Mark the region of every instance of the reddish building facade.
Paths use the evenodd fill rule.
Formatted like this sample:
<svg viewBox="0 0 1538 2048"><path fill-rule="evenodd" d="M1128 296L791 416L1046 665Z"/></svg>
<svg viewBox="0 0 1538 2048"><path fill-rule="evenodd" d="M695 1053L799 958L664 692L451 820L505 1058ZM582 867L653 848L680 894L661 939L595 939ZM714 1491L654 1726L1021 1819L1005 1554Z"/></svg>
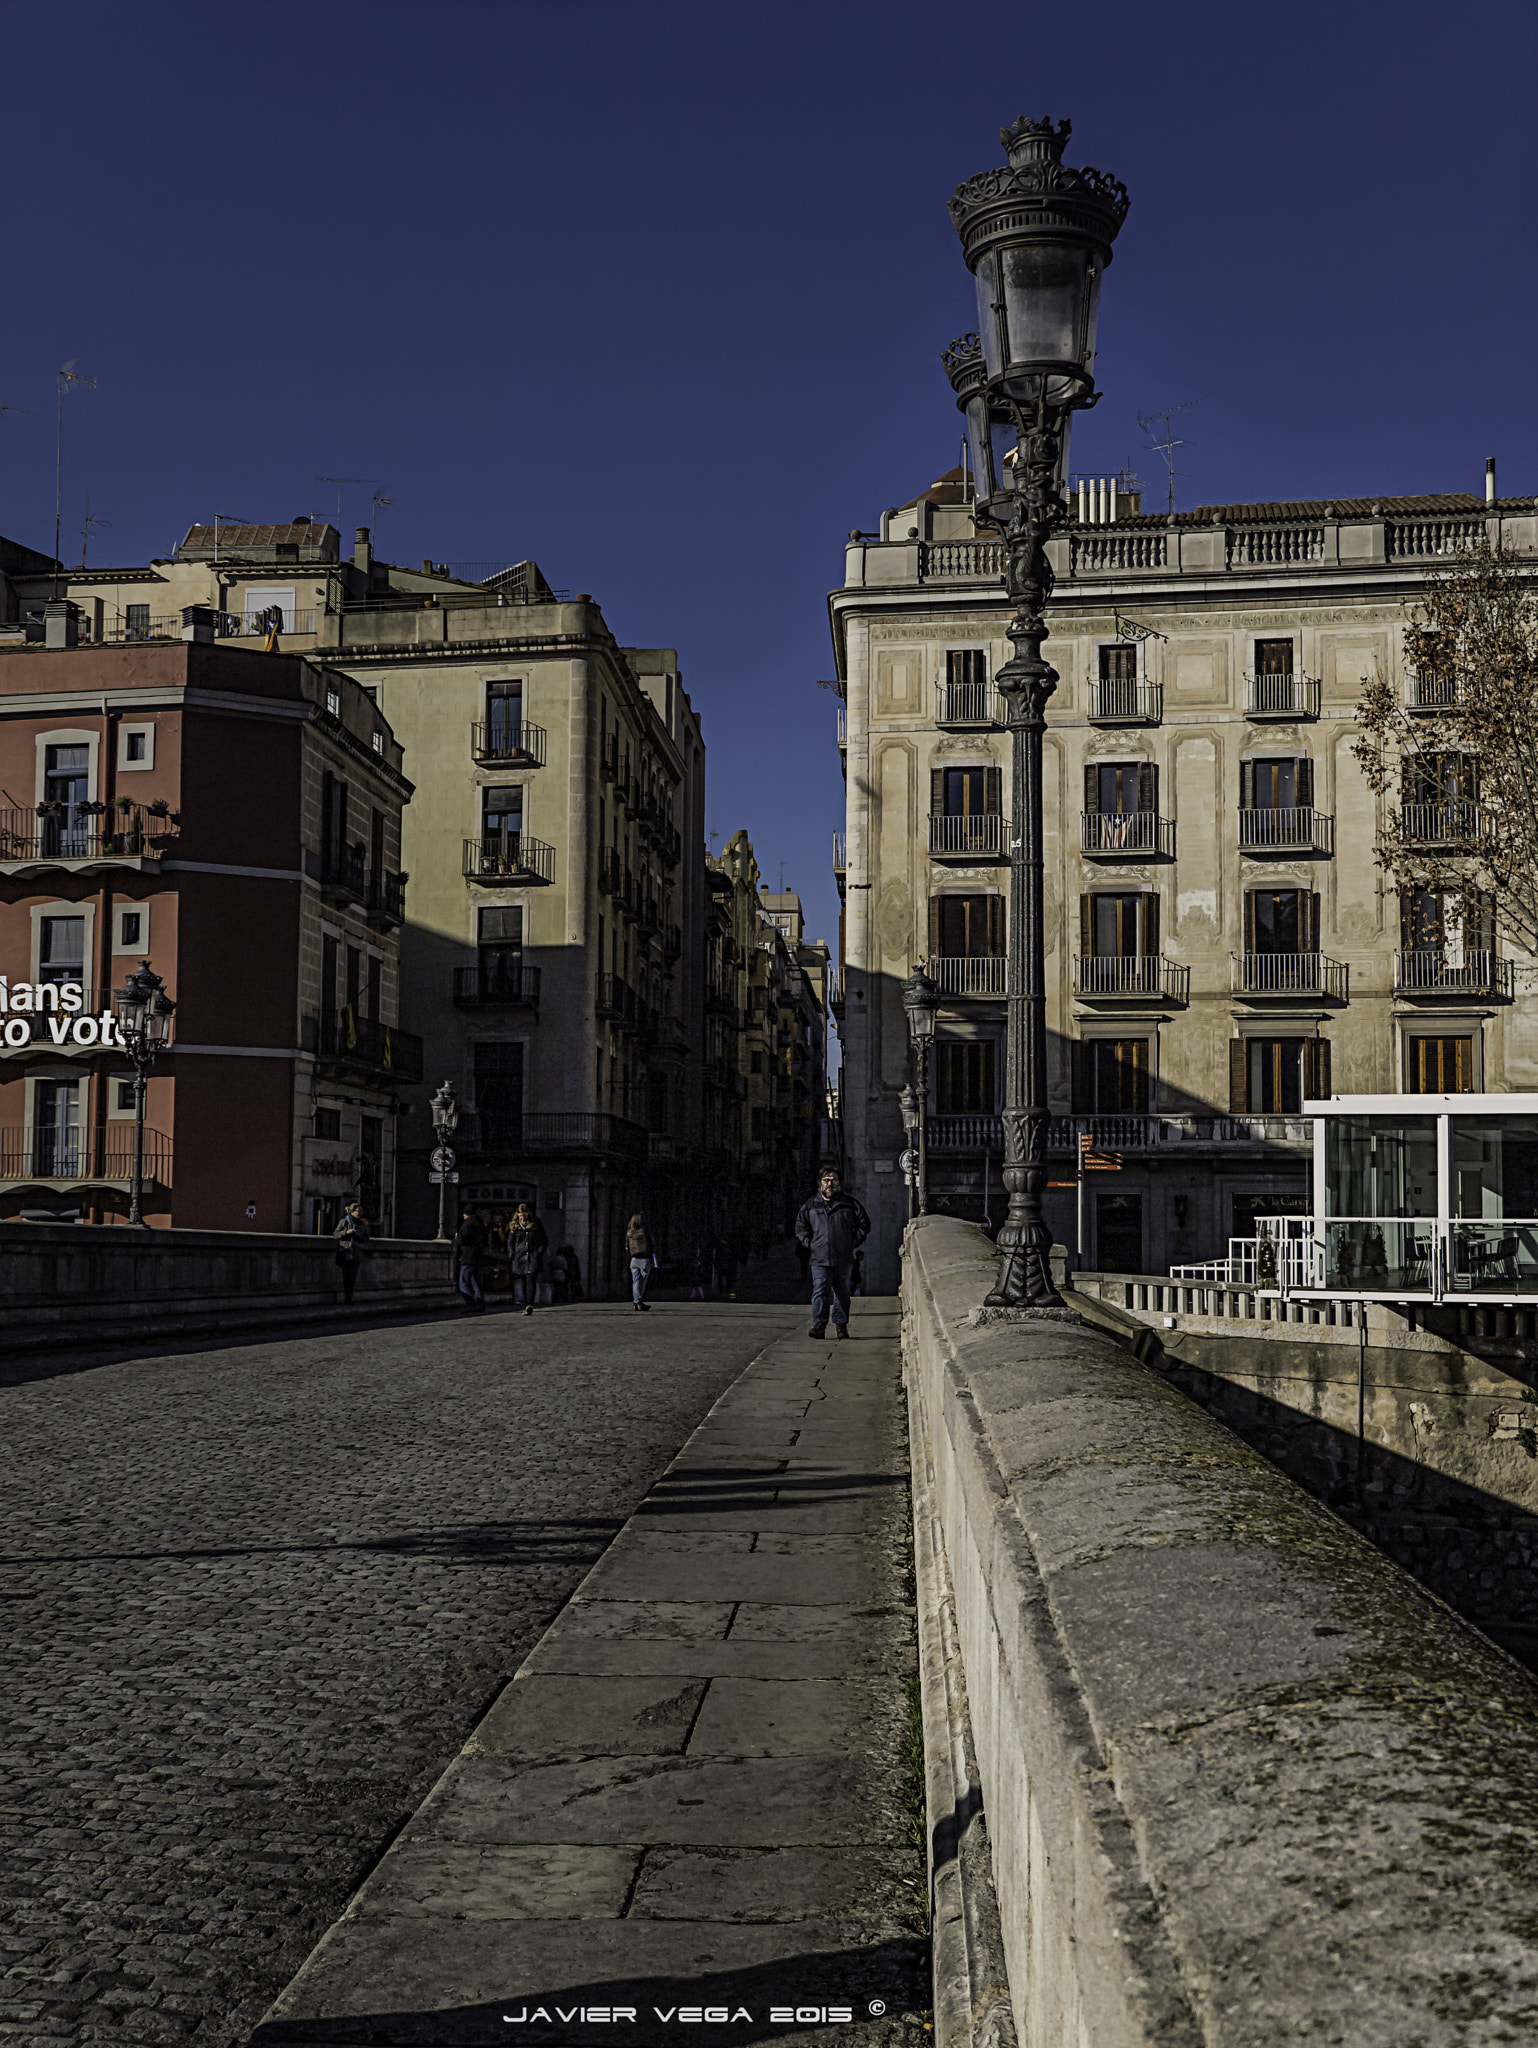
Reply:
<svg viewBox="0 0 1538 2048"><path fill-rule="evenodd" d="M203 1229L329 1229L347 1199L359 1197L377 1230L391 1231L398 1092L421 1077L421 1043L398 1031L398 934L403 915L401 812L411 793L396 740L363 686L305 659L198 642L105 648L25 646L0 659L0 1217L126 1218L135 1126L131 1067L100 1021L129 970L147 958L176 1002L173 1039L148 1076L143 1213L151 1223Z"/></svg>

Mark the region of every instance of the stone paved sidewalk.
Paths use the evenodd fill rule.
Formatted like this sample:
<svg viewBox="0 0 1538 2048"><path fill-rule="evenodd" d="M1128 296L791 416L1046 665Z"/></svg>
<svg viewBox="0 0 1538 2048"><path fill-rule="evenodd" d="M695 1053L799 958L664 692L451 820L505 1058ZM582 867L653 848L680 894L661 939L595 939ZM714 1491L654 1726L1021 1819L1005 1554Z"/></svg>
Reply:
<svg viewBox="0 0 1538 2048"><path fill-rule="evenodd" d="M811 1342L803 1325L769 1345L720 1400L496 1702L434 1791L257 2032L262 2048L313 2048L313 2044L698 2039L696 2024L718 2039L910 2045L927 2039L927 1945L920 1933L925 1875L905 1810L899 1755L907 1682L915 1669L906 1435L894 1303L856 1302L853 1342Z"/></svg>

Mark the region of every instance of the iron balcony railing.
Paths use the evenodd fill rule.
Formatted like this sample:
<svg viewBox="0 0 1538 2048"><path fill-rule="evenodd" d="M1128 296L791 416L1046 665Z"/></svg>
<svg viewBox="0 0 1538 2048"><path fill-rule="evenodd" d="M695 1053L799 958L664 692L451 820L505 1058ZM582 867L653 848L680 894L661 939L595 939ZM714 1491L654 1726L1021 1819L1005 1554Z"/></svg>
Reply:
<svg viewBox="0 0 1538 2048"><path fill-rule="evenodd" d="M508 833L481 839L468 839L463 842L463 872L467 878L489 883L512 884L549 884L553 878L554 848L548 844L523 833Z"/></svg>
<svg viewBox="0 0 1538 2048"><path fill-rule="evenodd" d="M1462 701L1465 693L1461 676L1431 673L1416 673L1412 671L1406 675L1404 687L1406 708L1412 711L1439 711L1452 708Z"/></svg>
<svg viewBox="0 0 1538 2048"><path fill-rule="evenodd" d="M478 763L513 766L536 767L545 765L547 736L544 727L509 718L473 723L471 729L473 758Z"/></svg>
<svg viewBox="0 0 1538 2048"><path fill-rule="evenodd" d="M35 1181L131 1181L135 1150L135 1124L127 1118L87 1129L42 1125L0 1128L0 1182ZM143 1179L167 1188L172 1184L172 1141L164 1134L147 1126L144 1131Z"/></svg>
<svg viewBox="0 0 1538 2048"><path fill-rule="evenodd" d="M1004 850L1006 824L1001 813L984 813L963 814L931 814L929 818L929 851L932 857L995 857Z"/></svg>
<svg viewBox="0 0 1538 2048"><path fill-rule="evenodd" d="M453 971L453 1002L460 1007L538 1007L540 998L541 968L525 965L512 954L506 960L494 955L475 966L458 968Z"/></svg>
<svg viewBox="0 0 1538 2048"><path fill-rule="evenodd" d="M1079 956L1074 961L1074 994L1084 997L1138 997L1186 1002L1189 989L1189 969L1158 955Z"/></svg>
<svg viewBox="0 0 1538 2048"><path fill-rule="evenodd" d="M404 919L404 893L407 876L387 870L370 873L368 880L367 913L371 921L387 926L402 923Z"/></svg>
<svg viewBox="0 0 1538 2048"><path fill-rule="evenodd" d="M612 895L619 890L621 878L621 866L617 852L612 849L605 849L600 852L598 871L598 886L600 893Z"/></svg>
<svg viewBox="0 0 1538 2048"><path fill-rule="evenodd" d="M323 1013L320 1021L319 1050L322 1056L344 1064L375 1070L405 1084L420 1081L423 1073L423 1039L379 1020L359 1016L346 1006L339 1011Z"/></svg>
<svg viewBox="0 0 1538 2048"><path fill-rule="evenodd" d="M617 732L605 736L601 742L600 755L600 774L602 779L609 781L615 780L619 772L619 745Z"/></svg>
<svg viewBox="0 0 1538 2048"><path fill-rule="evenodd" d="M1424 846L1465 846L1478 844L1486 834L1481 807L1475 802L1452 802L1448 803L1406 803L1401 806L1401 836L1406 844Z"/></svg>
<svg viewBox="0 0 1538 2048"><path fill-rule="evenodd" d="M271 629L271 612L278 611L277 631L281 637L314 634L316 612L312 609L279 608L275 606L254 611L219 612L215 614L215 633L220 638L265 637Z"/></svg>
<svg viewBox="0 0 1538 2048"><path fill-rule="evenodd" d="M1345 1001L1348 993L1348 966L1317 952L1265 952L1232 956L1232 986L1235 992L1252 995L1309 996Z"/></svg>
<svg viewBox="0 0 1538 2048"><path fill-rule="evenodd" d="M1244 710L1246 715L1254 719L1287 718L1315 719L1319 715L1320 697L1320 681L1302 674L1287 673L1283 674L1246 674L1244 678Z"/></svg>
<svg viewBox="0 0 1538 2048"><path fill-rule="evenodd" d="M958 682L941 681L937 692L935 722L938 727L985 727L1004 723L1003 707L992 681Z"/></svg>
<svg viewBox="0 0 1538 2048"><path fill-rule="evenodd" d="M1102 813L1081 813L1081 844L1083 853L1089 856L1111 858L1168 858L1172 850L1173 828L1170 822L1153 813Z"/></svg>
<svg viewBox="0 0 1538 2048"><path fill-rule="evenodd" d="M483 1155L494 1153L527 1156L580 1156L611 1155L630 1158L645 1158L648 1148L648 1134L644 1127L608 1113L558 1112L507 1114L485 1111L462 1114L456 1134L456 1148Z"/></svg>
<svg viewBox="0 0 1538 2048"><path fill-rule="evenodd" d="M1267 853L1279 851L1297 851L1329 853L1333 850L1333 817L1308 807L1286 808L1241 808L1238 813L1240 850L1244 852Z"/></svg>
<svg viewBox="0 0 1538 2048"><path fill-rule="evenodd" d="M929 960L928 970L942 994L957 996L1001 996L1007 993L1007 957L1000 956L942 956Z"/></svg>
<svg viewBox="0 0 1538 2048"><path fill-rule="evenodd" d="M182 630L181 616L177 614L151 617L131 622L121 617L104 621L101 639L104 644L141 644L156 640L178 640Z"/></svg>
<svg viewBox="0 0 1538 2048"><path fill-rule="evenodd" d="M1465 951L1459 960L1450 959L1444 950L1399 951L1395 957L1395 988L1398 993L1443 995L1470 993L1501 996L1508 999L1514 994L1514 965L1500 959L1490 950Z"/></svg>
<svg viewBox="0 0 1538 2048"><path fill-rule="evenodd" d="M366 901L368 893L366 853L363 844L350 845L343 843L323 847L320 859L320 881L323 888L360 902Z"/></svg>
<svg viewBox="0 0 1538 2048"><path fill-rule="evenodd" d="M139 805L45 804L41 806L0 808L0 861L76 861L125 858L160 857L179 835L179 819L166 808L156 812Z"/></svg>
<svg viewBox="0 0 1538 2048"><path fill-rule="evenodd" d="M1161 719L1161 693L1158 685L1144 680L1131 678L1099 678L1091 681L1088 714L1091 722L1114 724L1155 724Z"/></svg>

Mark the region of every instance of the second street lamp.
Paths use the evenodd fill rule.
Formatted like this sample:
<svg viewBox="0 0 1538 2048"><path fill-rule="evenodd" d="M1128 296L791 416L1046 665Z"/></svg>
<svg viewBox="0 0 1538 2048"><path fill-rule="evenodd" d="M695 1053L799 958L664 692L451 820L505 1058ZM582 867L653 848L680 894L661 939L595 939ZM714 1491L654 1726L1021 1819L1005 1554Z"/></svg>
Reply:
<svg viewBox="0 0 1538 2048"><path fill-rule="evenodd" d="M1129 203L1124 185L1097 170L1063 165L1071 123L1024 117L1000 132L1009 165L982 173L959 186L948 205L977 287L979 328L951 345L943 359L966 422L979 516L1003 527L1007 552L1006 587L1017 608L1007 630L1014 652L995 677L1012 740L1011 842L1004 1125L1008 1215L998 1234L1000 1273L986 1301L993 1306L1062 1307L1050 1270L1050 1237L1043 1218L1048 1123L1041 753L1047 701L1060 679L1040 651L1048 632L1043 612L1054 584L1045 544L1069 515L1063 496L1071 413L1097 402L1093 365L1101 280Z"/></svg>
<svg viewBox="0 0 1538 2048"><path fill-rule="evenodd" d="M928 1055L935 1036L939 1005L939 987L920 966L903 985L902 997L916 1063L917 1149L917 1206L920 1214L928 1214L927 1167L927 1121Z"/></svg>

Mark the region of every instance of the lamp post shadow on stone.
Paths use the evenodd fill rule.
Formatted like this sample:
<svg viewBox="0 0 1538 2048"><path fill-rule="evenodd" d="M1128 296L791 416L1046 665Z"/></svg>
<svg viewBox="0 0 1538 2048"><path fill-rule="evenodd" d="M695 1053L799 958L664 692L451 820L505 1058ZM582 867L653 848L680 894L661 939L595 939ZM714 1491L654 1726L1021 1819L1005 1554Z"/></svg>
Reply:
<svg viewBox="0 0 1538 2048"><path fill-rule="evenodd" d="M986 1302L993 1307L1062 1307L1050 1270L1050 1238L1042 1214L1048 1125L1042 819L1042 759L1046 704L1060 678L1041 653L1053 580L1045 544L1069 515L1064 496L1071 414L1098 401L1092 367L1101 282L1129 203L1121 182L1092 168L1074 170L1061 162L1072 124L1024 116L1000 133L1008 164L960 184L948 205L977 288L979 328L953 342L942 357L965 419L978 518L1001 527L1006 542L1006 589L1018 609L1006 630L1014 652L995 677L1011 737L1012 763L1003 1178L1010 1204L998 1237L999 1277Z"/></svg>

